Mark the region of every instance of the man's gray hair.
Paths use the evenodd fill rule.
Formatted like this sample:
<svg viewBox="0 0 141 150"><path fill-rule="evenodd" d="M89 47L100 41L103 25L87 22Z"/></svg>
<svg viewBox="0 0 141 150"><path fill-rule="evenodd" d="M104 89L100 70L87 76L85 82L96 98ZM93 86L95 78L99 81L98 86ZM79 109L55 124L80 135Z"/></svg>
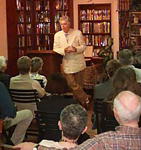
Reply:
<svg viewBox="0 0 141 150"><path fill-rule="evenodd" d="M64 21L68 23L69 25L70 23L70 18L66 15L65 15L61 17L60 16L59 23L61 23L61 21Z"/></svg>
<svg viewBox="0 0 141 150"><path fill-rule="evenodd" d="M6 65L6 58L4 56L0 56L0 71L2 68L3 67L7 66Z"/></svg>
<svg viewBox="0 0 141 150"><path fill-rule="evenodd" d="M139 122L139 120L141 113L141 98L139 97L138 96L139 102L139 104L136 109L132 111L128 110L124 107L120 101L119 99L118 101L118 95L114 100L113 105L117 112L119 118L121 122L125 123L128 122L135 121Z"/></svg>
<svg viewBox="0 0 141 150"><path fill-rule="evenodd" d="M88 119L88 115L86 110L79 104L73 104L66 106L62 111L60 116L60 120L62 127L63 134L66 138L71 139L77 139L85 128L87 124Z"/></svg>

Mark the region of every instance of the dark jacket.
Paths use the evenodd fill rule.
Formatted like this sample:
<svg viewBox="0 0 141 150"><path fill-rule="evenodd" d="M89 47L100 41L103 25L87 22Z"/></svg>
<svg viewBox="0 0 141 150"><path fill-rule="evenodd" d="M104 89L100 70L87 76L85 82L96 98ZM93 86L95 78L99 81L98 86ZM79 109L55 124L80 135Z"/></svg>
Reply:
<svg viewBox="0 0 141 150"><path fill-rule="evenodd" d="M7 89L4 85L4 84L0 82L0 106L1 118L4 119L7 117L12 118L14 118L16 115L16 109L13 102L12 101L12 100L9 93Z"/></svg>
<svg viewBox="0 0 141 150"><path fill-rule="evenodd" d="M11 76L0 71L0 82L2 82L7 88L8 90L9 88L10 80Z"/></svg>

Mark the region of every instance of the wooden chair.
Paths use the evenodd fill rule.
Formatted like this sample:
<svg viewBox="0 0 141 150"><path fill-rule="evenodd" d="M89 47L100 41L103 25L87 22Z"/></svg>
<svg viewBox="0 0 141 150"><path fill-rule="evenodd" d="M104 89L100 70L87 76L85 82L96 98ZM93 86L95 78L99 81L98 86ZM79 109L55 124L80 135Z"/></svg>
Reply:
<svg viewBox="0 0 141 150"><path fill-rule="evenodd" d="M34 116L34 111L37 110L39 99L38 95L37 90L32 89L30 90L14 89L9 89L11 97L13 101L16 105L18 110L29 109L32 111L32 112ZM38 136L38 132L37 128L36 119L33 119L32 123L31 124L27 130L26 136L27 135Z"/></svg>
<svg viewBox="0 0 141 150"><path fill-rule="evenodd" d="M35 111L37 123L38 128L39 132L38 142L39 142L43 139L58 141L61 139L61 131L60 131L58 126L58 122L60 118L60 114L58 113L49 113L37 110L38 111Z"/></svg>
<svg viewBox="0 0 141 150"><path fill-rule="evenodd" d="M112 110L110 104L112 102L107 103L109 102L103 102L102 107L102 130L103 132L110 131L114 131L116 126L118 126L119 125L115 118Z"/></svg>
<svg viewBox="0 0 141 150"><path fill-rule="evenodd" d="M99 134L103 132L102 129L102 105L103 99L95 99L93 105L93 109L96 116L96 121L97 133Z"/></svg>
<svg viewBox="0 0 141 150"><path fill-rule="evenodd" d="M9 89L10 94L13 101L16 105L18 110L29 109L34 113L34 112L37 108L39 100L39 99L38 95L37 90L33 89L28 90L22 89ZM33 106L34 104L34 108Z"/></svg>

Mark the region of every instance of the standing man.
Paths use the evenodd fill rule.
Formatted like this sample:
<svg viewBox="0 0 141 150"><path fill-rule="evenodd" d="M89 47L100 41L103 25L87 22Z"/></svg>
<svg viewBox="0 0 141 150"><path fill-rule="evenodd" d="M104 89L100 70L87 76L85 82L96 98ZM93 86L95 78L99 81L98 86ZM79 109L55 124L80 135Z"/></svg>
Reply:
<svg viewBox="0 0 141 150"><path fill-rule="evenodd" d="M62 30L56 33L54 37L54 46L53 51L61 55L63 55L63 59L62 63L64 74L66 78L68 84L72 90L74 97L75 98L80 101L81 104L84 105L89 103L89 99L88 96L83 90L84 71L86 66L84 57L83 52L84 52L86 47L85 45L84 38L81 32L82 31L71 29L70 26L70 19L68 16L64 16L60 18L60 25Z"/></svg>

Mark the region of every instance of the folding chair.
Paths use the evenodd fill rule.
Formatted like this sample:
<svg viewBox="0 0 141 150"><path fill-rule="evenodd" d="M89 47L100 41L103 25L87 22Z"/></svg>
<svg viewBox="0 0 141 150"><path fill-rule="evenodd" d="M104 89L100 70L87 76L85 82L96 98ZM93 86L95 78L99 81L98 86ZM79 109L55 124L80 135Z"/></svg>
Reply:
<svg viewBox="0 0 141 150"><path fill-rule="evenodd" d="M61 139L61 131L60 131L58 126L58 122L60 118L60 114L58 113L49 113L37 110L38 111L35 111L37 123L39 134L38 141L39 139L38 143L39 142L43 139L58 141Z"/></svg>
<svg viewBox="0 0 141 150"><path fill-rule="evenodd" d="M115 118L112 109L111 111L109 105L110 107L110 101L109 103L107 102L103 102L102 111L102 130L103 132L110 131L114 131L116 126L118 126L119 125Z"/></svg>
<svg viewBox="0 0 141 150"><path fill-rule="evenodd" d="M34 111L37 110L39 99L38 95L37 90L32 89L28 90L18 89L9 89L11 97L13 101L16 105L18 110L29 109L32 111L32 112L34 116ZM36 118L35 120L34 118L31 124L27 130L26 136L27 135L38 136L37 126L36 122Z"/></svg>
<svg viewBox="0 0 141 150"><path fill-rule="evenodd" d="M102 121L101 123L102 119L102 105L103 99L95 99L93 104L94 108L94 112L96 116L96 122L97 132L98 134L102 133Z"/></svg>

